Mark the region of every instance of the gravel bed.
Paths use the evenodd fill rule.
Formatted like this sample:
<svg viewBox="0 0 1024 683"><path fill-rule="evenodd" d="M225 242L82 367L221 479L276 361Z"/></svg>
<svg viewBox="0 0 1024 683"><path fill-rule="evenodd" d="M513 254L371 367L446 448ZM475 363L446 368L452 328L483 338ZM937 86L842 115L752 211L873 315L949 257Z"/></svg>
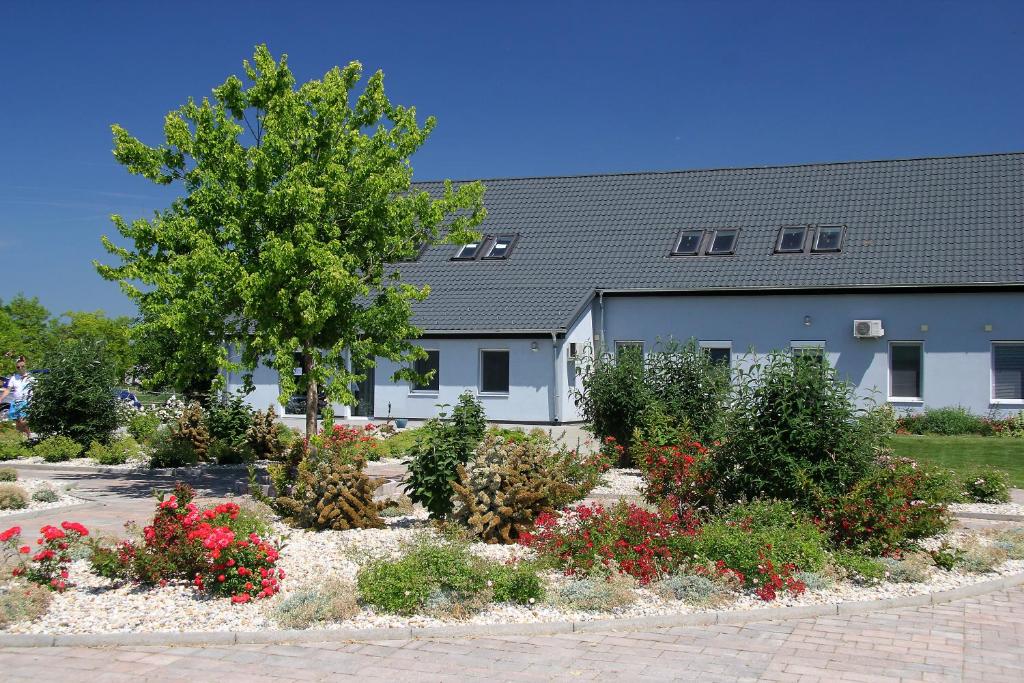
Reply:
<svg viewBox="0 0 1024 683"><path fill-rule="evenodd" d="M1024 505L1013 503L992 504L980 503L969 503L967 504L953 504L949 505L949 510L954 513L962 512L1024 516Z"/></svg>
<svg viewBox="0 0 1024 683"><path fill-rule="evenodd" d="M274 607L296 591L317 586L328 576L353 581L360 566L370 560L400 555L403 545L422 535L435 534L421 509L412 515L387 519L388 528L337 532L313 532L277 526L276 530L286 540L279 565L287 574L280 594L270 599L239 605L195 591L189 584L175 584L152 588L116 584L91 574L84 559L71 565L71 579L79 585L63 594L55 594L49 611L38 620L10 625L5 631L15 633L80 634L85 633L265 630L278 628L271 615ZM747 610L892 598L937 592L1024 571L1024 561L1013 560L986 574L966 574L932 569L930 579L922 583L886 583L870 586L845 582L798 596L783 595L768 604L750 593L737 594L731 601L712 609ZM529 606L498 604L460 623L490 624L548 622L683 614L708 610L674 600L665 600L646 588L635 588L637 600L632 606L608 612L584 612L561 609L544 602ZM355 618L315 628L426 627L457 623L427 616L399 616L376 613L365 607ZM474 544L470 550L479 556L502 562L513 558L528 559L533 552L522 547ZM985 544L988 538L968 530L957 530L927 541L925 546L936 547L943 542L960 545L976 539ZM545 575L549 588L573 580L554 571Z"/></svg>
<svg viewBox="0 0 1024 683"><path fill-rule="evenodd" d="M42 511L60 508L87 502L86 500L71 495L66 488L56 485L52 482L46 480L27 478L20 478L14 482L4 482L17 485L26 491L28 495L28 506L18 509L0 510L0 519L7 516L29 512ZM43 502L32 499L32 494L41 489L49 489L55 492L58 496L57 500L50 502Z"/></svg>
<svg viewBox="0 0 1024 683"><path fill-rule="evenodd" d="M622 468L614 468L602 474L602 483L593 489L589 494L606 495L640 495L639 487L643 484L640 469Z"/></svg>
<svg viewBox="0 0 1024 683"><path fill-rule="evenodd" d="M11 462L14 464L25 464L49 466L56 468L81 468L85 467L96 468L103 468L111 470L123 471L127 471L139 469L148 469L148 459L142 459L130 460L122 464L116 465L108 465L100 463L92 458L86 457L74 458L66 461L58 462L48 462L38 455L25 458L19 458Z"/></svg>

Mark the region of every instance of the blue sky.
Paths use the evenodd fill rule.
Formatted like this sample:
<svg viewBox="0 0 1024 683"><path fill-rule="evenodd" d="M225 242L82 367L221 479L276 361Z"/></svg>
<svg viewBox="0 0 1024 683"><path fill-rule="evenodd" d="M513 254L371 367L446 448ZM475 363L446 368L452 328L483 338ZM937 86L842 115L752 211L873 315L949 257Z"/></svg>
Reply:
<svg viewBox="0 0 1024 683"><path fill-rule="evenodd" d="M903 2L762 1L698 2L479 2L178 2L169 3L4 3L0 11L0 45L4 66L0 137L0 257L5 265L0 298L33 294L54 312L101 308L116 314L133 313L134 307L115 287L96 276L91 259L107 259L98 237L113 232L107 216L140 217L169 203L169 191L127 174L112 158L109 125L117 122L148 143L158 144L163 116L191 96L200 98L235 72L256 43L265 42L275 54L286 52L299 80L319 77L332 66L359 59L368 70L383 69L391 100L439 117L438 129L413 161L416 179L493 177L782 164L819 161L930 156L1024 150L1024 2L998 0Z"/></svg>

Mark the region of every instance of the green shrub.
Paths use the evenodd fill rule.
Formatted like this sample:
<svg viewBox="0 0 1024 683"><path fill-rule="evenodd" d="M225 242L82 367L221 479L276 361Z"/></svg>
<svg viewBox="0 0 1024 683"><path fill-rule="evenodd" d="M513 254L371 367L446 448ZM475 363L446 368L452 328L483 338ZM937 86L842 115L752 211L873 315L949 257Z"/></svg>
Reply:
<svg viewBox="0 0 1024 683"><path fill-rule="evenodd" d="M114 394L116 378L114 366L103 344L72 340L56 346L46 357L43 364L50 372L38 376L34 386L29 413L29 426L42 436L65 436L84 446L94 440L105 444L118 425L117 399Z"/></svg>
<svg viewBox="0 0 1024 683"><path fill-rule="evenodd" d="M714 362L707 351L699 346L694 338L684 345L671 341L647 356L644 378L659 410L669 417L692 439L708 445L722 437L727 403L731 388L729 366Z"/></svg>
<svg viewBox="0 0 1024 683"><path fill-rule="evenodd" d="M663 598L679 600L691 605L700 606L709 606L721 603L728 599L729 592L721 583L706 575L689 573L684 571L676 573L665 578L653 585L653 590Z"/></svg>
<svg viewBox="0 0 1024 683"><path fill-rule="evenodd" d="M389 500L387 505L380 512L381 517L398 517L411 515L414 511L414 504L410 497L404 495L393 499Z"/></svg>
<svg viewBox="0 0 1024 683"><path fill-rule="evenodd" d="M0 431L0 461L13 460L18 458L27 457L31 455L24 436L19 432L12 430Z"/></svg>
<svg viewBox="0 0 1024 683"><path fill-rule="evenodd" d="M109 444L105 446L94 440L85 454L102 465L119 465L139 457L141 453L141 448L136 440L129 435L121 438L112 440Z"/></svg>
<svg viewBox="0 0 1024 683"><path fill-rule="evenodd" d="M183 467L195 465L199 461L199 457L191 441L184 439L175 438L169 430L159 430L153 442L150 463L150 468L164 468Z"/></svg>
<svg viewBox="0 0 1024 683"><path fill-rule="evenodd" d="M66 436L51 436L38 443L32 450L32 454L42 457L47 462L61 462L70 460L79 457L83 450L83 446L71 438Z"/></svg>
<svg viewBox="0 0 1024 683"><path fill-rule="evenodd" d="M31 497L33 501L48 503L59 501L59 495L52 488L46 487L42 487L33 492Z"/></svg>
<svg viewBox="0 0 1024 683"><path fill-rule="evenodd" d="M0 482L10 482L18 480L18 474L17 470L11 467L0 467Z"/></svg>
<svg viewBox="0 0 1024 683"><path fill-rule="evenodd" d="M236 393L230 395L214 392L208 398L205 414L206 426L211 439L220 441L237 446L245 442L246 438L246 433L251 423L254 410L244 401L244 395Z"/></svg>
<svg viewBox="0 0 1024 683"><path fill-rule="evenodd" d="M904 427L912 433L948 435L987 434L991 433L991 429L986 427L986 423L981 417L974 415L967 409L960 406L935 409L926 409L920 417L910 423L910 427Z"/></svg>
<svg viewBox="0 0 1024 683"><path fill-rule="evenodd" d="M354 586L334 578L327 578L320 586L297 591L285 598L273 611L272 616L281 627L292 629L304 629L316 624L344 621L353 617L360 612L355 596Z"/></svg>
<svg viewBox="0 0 1024 683"><path fill-rule="evenodd" d="M928 552L936 566L947 571L952 571L959 563L964 553L959 549L943 542L938 549Z"/></svg>
<svg viewBox="0 0 1024 683"><path fill-rule="evenodd" d="M655 400L644 378L644 356L638 349L626 348L616 358L610 353L587 351L576 363L580 373L579 388L572 390L572 397L583 419L601 441L610 436L625 448L619 465L625 466L629 464L629 452L634 432L641 427L644 413Z"/></svg>
<svg viewBox="0 0 1024 683"><path fill-rule="evenodd" d="M493 564L487 573L495 602L507 602L519 604L531 604L542 599L545 594L543 583L537 573L536 567L528 563L517 563L513 565L501 564Z"/></svg>
<svg viewBox="0 0 1024 683"><path fill-rule="evenodd" d="M792 564L798 571L816 571L824 567L827 559L825 548L827 540L815 525L786 501L760 502L736 505L720 517L705 524L696 538L694 552L699 559L711 562L723 562L726 567L741 572L749 582L759 576L759 568L767 558L779 569Z"/></svg>
<svg viewBox="0 0 1024 683"><path fill-rule="evenodd" d="M971 573L989 573L1008 559L1008 553L1003 549L994 545L988 546L975 543L963 549L963 554L957 559L956 568Z"/></svg>
<svg viewBox="0 0 1024 683"><path fill-rule="evenodd" d="M963 476L961 482L963 497L967 502L980 503L1006 503L1010 501L1009 490L1009 478L1007 473L993 467L979 469Z"/></svg>
<svg viewBox="0 0 1024 683"><path fill-rule="evenodd" d="M877 583L885 578L887 569L880 559L856 553L841 552L834 555L833 560L836 566L842 569L850 578L865 583Z"/></svg>
<svg viewBox="0 0 1024 683"><path fill-rule="evenodd" d="M634 580L627 575L616 572L607 575L596 574L563 583L550 593L549 600L558 607L571 610L609 612L629 606L637 600Z"/></svg>
<svg viewBox="0 0 1024 683"><path fill-rule="evenodd" d="M868 471L877 450L889 437L880 420L872 418L856 406L852 386L840 380L826 360L810 356L775 352L736 372L736 396L728 418L727 437L715 457L718 482L726 501L760 498L767 495L797 501L807 507L820 495L837 495L846 491Z"/></svg>
<svg viewBox="0 0 1024 683"><path fill-rule="evenodd" d="M209 445L207 456L209 460L221 465L240 464L250 462L254 459L254 454L245 442L239 443L214 438Z"/></svg>
<svg viewBox="0 0 1024 683"><path fill-rule="evenodd" d="M130 435L140 443L151 444L156 436L160 426L160 417L154 413L146 412L135 412L128 420L127 428Z"/></svg>
<svg viewBox="0 0 1024 683"><path fill-rule="evenodd" d="M43 615L47 610L52 599L52 591L45 587L30 583L13 582L0 589L0 628L5 628L18 622L31 621Z"/></svg>
<svg viewBox="0 0 1024 683"><path fill-rule="evenodd" d="M879 560L886 568L886 579L893 583L921 583L929 580L931 576L929 569L935 563L929 555L921 553L914 553L901 560L889 557L884 557Z"/></svg>
<svg viewBox="0 0 1024 683"><path fill-rule="evenodd" d="M256 411L251 414L250 420L245 432L245 440L247 445L257 459L278 459L282 453L282 441L280 435L282 427L277 421L277 417L273 406L269 406L265 411Z"/></svg>
<svg viewBox="0 0 1024 683"><path fill-rule="evenodd" d="M834 584L834 579L823 572L809 572L803 571L795 573L794 578L803 583L808 591L819 591L831 588Z"/></svg>
<svg viewBox="0 0 1024 683"><path fill-rule="evenodd" d="M0 485L0 510L22 509L26 507L28 503L28 496L25 490L21 487L14 484L5 483Z"/></svg>
<svg viewBox="0 0 1024 683"><path fill-rule="evenodd" d="M451 484L457 477L457 466L466 464L486 432L486 422L481 405L471 393L466 392L460 396L459 402L452 411L451 418L442 410L438 417L427 421L421 428L421 437L417 442L412 457L405 462L408 472L405 484L412 500L423 505L434 519L442 518L451 512L453 505L453 489Z"/></svg>

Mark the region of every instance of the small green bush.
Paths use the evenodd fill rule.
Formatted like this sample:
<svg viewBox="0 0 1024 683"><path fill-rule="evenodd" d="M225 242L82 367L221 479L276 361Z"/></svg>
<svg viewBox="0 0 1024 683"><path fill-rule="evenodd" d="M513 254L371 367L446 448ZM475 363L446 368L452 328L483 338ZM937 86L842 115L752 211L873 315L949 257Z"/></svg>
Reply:
<svg viewBox="0 0 1024 683"><path fill-rule="evenodd" d="M233 445L240 445L246 441L246 433L252 421L254 411L245 401L243 395L237 393L229 395L221 395L214 393L209 396L205 413L206 426L211 438Z"/></svg>
<svg viewBox="0 0 1024 683"><path fill-rule="evenodd" d="M549 600L558 607L571 610L609 612L629 606L637 600L634 580L627 575L616 572L606 575L596 574L570 581L560 585L549 594Z"/></svg>
<svg viewBox="0 0 1024 683"><path fill-rule="evenodd" d="M646 358L644 380L650 391L659 410L692 439L708 445L723 436L727 401L731 388L729 366L713 361L706 349L701 348L695 338L684 344L674 341L667 342Z"/></svg>
<svg viewBox="0 0 1024 683"><path fill-rule="evenodd" d="M1008 553L1003 549L994 545L990 546L975 544L964 549L956 564L956 568L971 573L989 573L1008 559Z"/></svg>
<svg viewBox="0 0 1024 683"><path fill-rule="evenodd" d="M0 485L0 510L18 509L22 509L26 507L28 503L28 496L25 490L21 487L14 484L5 483Z"/></svg>
<svg viewBox="0 0 1024 683"><path fill-rule="evenodd" d="M18 622L31 621L41 616L46 612L53 597L53 592L45 587L29 583L13 582L0 589L0 628L5 628Z"/></svg>
<svg viewBox="0 0 1024 683"><path fill-rule="evenodd" d="M285 598L273 611L272 616L281 627L292 629L304 629L316 624L344 621L353 617L360 612L355 595L354 586L334 578L329 578L317 587L297 591Z"/></svg>
<svg viewBox="0 0 1024 683"><path fill-rule="evenodd" d="M825 548L827 540L818 528L790 503L783 501L766 502L761 501L734 506L722 516L705 524L695 540L694 553L700 560L712 562L723 561L726 567L741 572L749 581L759 576L758 568L766 557L778 570L791 563L800 571L816 571L824 567L827 559Z"/></svg>
<svg viewBox="0 0 1024 683"><path fill-rule="evenodd" d="M517 563L513 565L494 564L486 574L492 590L494 602L507 602L519 604L531 604L542 599L545 594L544 587L538 574L536 567L528 563Z"/></svg>
<svg viewBox="0 0 1024 683"><path fill-rule="evenodd" d="M102 465L118 465L126 463L131 459L140 457L141 449L137 441L132 436L127 436L113 440L106 446L94 440L85 454Z"/></svg>
<svg viewBox="0 0 1024 683"><path fill-rule="evenodd" d="M936 566L947 571L952 571L959 563L964 553L963 551L944 542L943 542L938 549L928 552Z"/></svg>
<svg viewBox="0 0 1024 683"><path fill-rule="evenodd" d="M665 599L671 599L680 600L688 604L698 606L709 606L723 602L728 599L729 593L721 583L714 580L708 576L683 572L678 572L665 578L653 585L653 590Z"/></svg>
<svg viewBox="0 0 1024 683"><path fill-rule="evenodd" d="M243 442L237 443L221 439L214 439L210 444L207 455L208 459L221 465L241 464L253 461L255 458L254 454L247 444Z"/></svg>
<svg viewBox="0 0 1024 683"><path fill-rule="evenodd" d="M29 413L29 426L42 436L65 436L84 446L94 440L105 444L118 426L118 411L115 393L116 371L104 344L80 340L71 340L55 346L42 362L49 372L38 376L34 385Z"/></svg>
<svg viewBox="0 0 1024 683"><path fill-rule="evenodd" d="M140 443L151 444L156 436L160 426L160 419L157 414L149 412L136 412L130 416L127 426L129 434Z"/></svg>
<svg viewBox="0 0 1024 683"><path fill-rule="evenodd" d="M12 430L0 431L0 461L13 460L31 455L24 436L19 432Z"/></svg>
<svg viewBox="0 0 1024 683"><path fill-rule="evenodd" d="M416 451L418 441L423 435L422 428L408 428L397 432L384 440L383 445L388 457L403 457L411 455Z"/></svg>
<svg viewBox="0 0 1024 683"><path fill-rule="evenodd" d="M991 467L986 467L967 474L962 477L960 483L962 487L964 501L976 503L1006 503L1010 501L1009 490L1009 478L1007 472Z"/></svg>
<svg viewBox="0 0 1024 683"><path fill-rule="evenodd" d="M972 414L969 410L960 406L935 409L927 409L921 414L910 420L904 419L902 423L905 430L918 434L959 435L976 434L990 434L992 428L988 428L983 418Z"/></svg>
<svg viewBox="0 0 1024 683"><path fill-rule="evenodd" d="M33 492L31 497L33 501L48 503L59 501L59 495L52 488L46 487L42 487Z"/></svg>
<svg viewBox="0 0 1024 683"><path fill-rule="evenodd" d="M927 581L931 576L929 569L934 563L929 555L919 553L908 556L902 560L889 557L885 557L878 560L886 567L886 579L893 583L921 583Z"/></svg>
<svg viewBox="0 0 1024 683"><path fill-rule="evenodd" d="M18 480L18 475L17 470L11 467L0 467L0 482L10 482Z"/></svg>
<svg viewBox="0 0 1024 683"><path fill-rule="evenodd" d="M629 466L629 452L634 432L643 425L643 414L655 400L650 388L645 382L645 364L643 355L639 349L626 348L616 357L610 353L595 352L590 349L575 362L580 375L577 389L572 390L572 397L583 419L601 441L610 436L625 448L619 466Z"/></svg>
<svg viewBox="0 0 1024 683"><path fill-rule="evenodd" d="M837 554L832 558L835 565L843 570L850 578L863 583L876 583L884 579L886 575L887 567L877 558L855 553L843 552Z"/></svg>
<svg viewBox="0 0 1024 683"><path fill-rule="evenodd" d="M40 456L47 462L61 462L70 460L79 457L83 450L83 446L70 437L57 435L43 440L32 449L32 454Z"/></svg>
<svg viewBox="0 0 1024 683"><path fill-rule="evenodd" d="M834 579L823 572L797 572L794 576L795 579L802 582L808 591L818 591L830 589L834 584Z"/></svg>
<svg viewBox="0 0 1024 683"><path fill-rule="evenodd" d="M199 461L199 456L192 442L186 439L175 438L168 430L160 430L155 438L153 443L150 464L150 468L184 467L194 465Z"/></svg>

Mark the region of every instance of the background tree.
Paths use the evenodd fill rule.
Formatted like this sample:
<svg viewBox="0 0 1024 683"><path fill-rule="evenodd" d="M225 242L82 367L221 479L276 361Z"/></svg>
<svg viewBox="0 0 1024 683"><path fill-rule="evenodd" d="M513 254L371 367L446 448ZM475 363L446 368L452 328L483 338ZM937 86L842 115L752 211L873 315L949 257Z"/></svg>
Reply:
<svg viewBox="0 0 1024 683"><path fill-rule="evenodd" d="M20 354L27 356L29 369L42 367L43 358L54 340L55 321L47 310L36 297L29 298L19 293L6 303L0 302L0 374L7 375L13 373L16 357Z"/></svg>
<svg viewBox="0 0 1024 683"><path fill-rule="evenodd" d="M68 320L65 324L62 319L57 332L60 343L79 341L95 344L102 343L105 350L105 356L112 367L115 379L118 384L125 384L136 367L136 358L134 349L130 339L131 319L125 315L109 319L102 310L92 311L68 311L61 317Z"/></svg>
<svg viewBox="0 0 1024 683"><path fill-rule="evenodd" d="M103 237L106 250L122 259L119 266L96 265L103 278L118 281L143 314L137 333L173 334L178 342L172 362L179 365L214 359L218 367L250 373L261 362L269 362L279 373L283 397L294 392L293 352L300 351L307 402L306 433L316 431L317 386L325 385L331 400L352 403L350 384L365 377L353 368L372 368L377 356L404 363L424 354L408 341L420 332L411 325L411 302L426 298L430 288L404 284L392 264L413 258L422 244L442 240L461 243L477 237L471 230L484 219L483 187L475 182L456 188L448 181L437 197L411 187L412 169L408 158L423 145L436 123L432 116L419 126L414 108L393 105L385 95L381 71L371 76L357 98L353 92L363 73L358 61L297 87L284 55L277 63L264 45L244 64L249 86L233 75L199 104L191 100L164 119L164 144L151 148L114 125L115 158L130 171L163 185L181 182L185 194L153 217L128 223L117 215L112 221L132 246L122 247ZM241 350L240 359L228 358L226 343ZM405 367L395 377L412 377L412 369Z"/></svg>

